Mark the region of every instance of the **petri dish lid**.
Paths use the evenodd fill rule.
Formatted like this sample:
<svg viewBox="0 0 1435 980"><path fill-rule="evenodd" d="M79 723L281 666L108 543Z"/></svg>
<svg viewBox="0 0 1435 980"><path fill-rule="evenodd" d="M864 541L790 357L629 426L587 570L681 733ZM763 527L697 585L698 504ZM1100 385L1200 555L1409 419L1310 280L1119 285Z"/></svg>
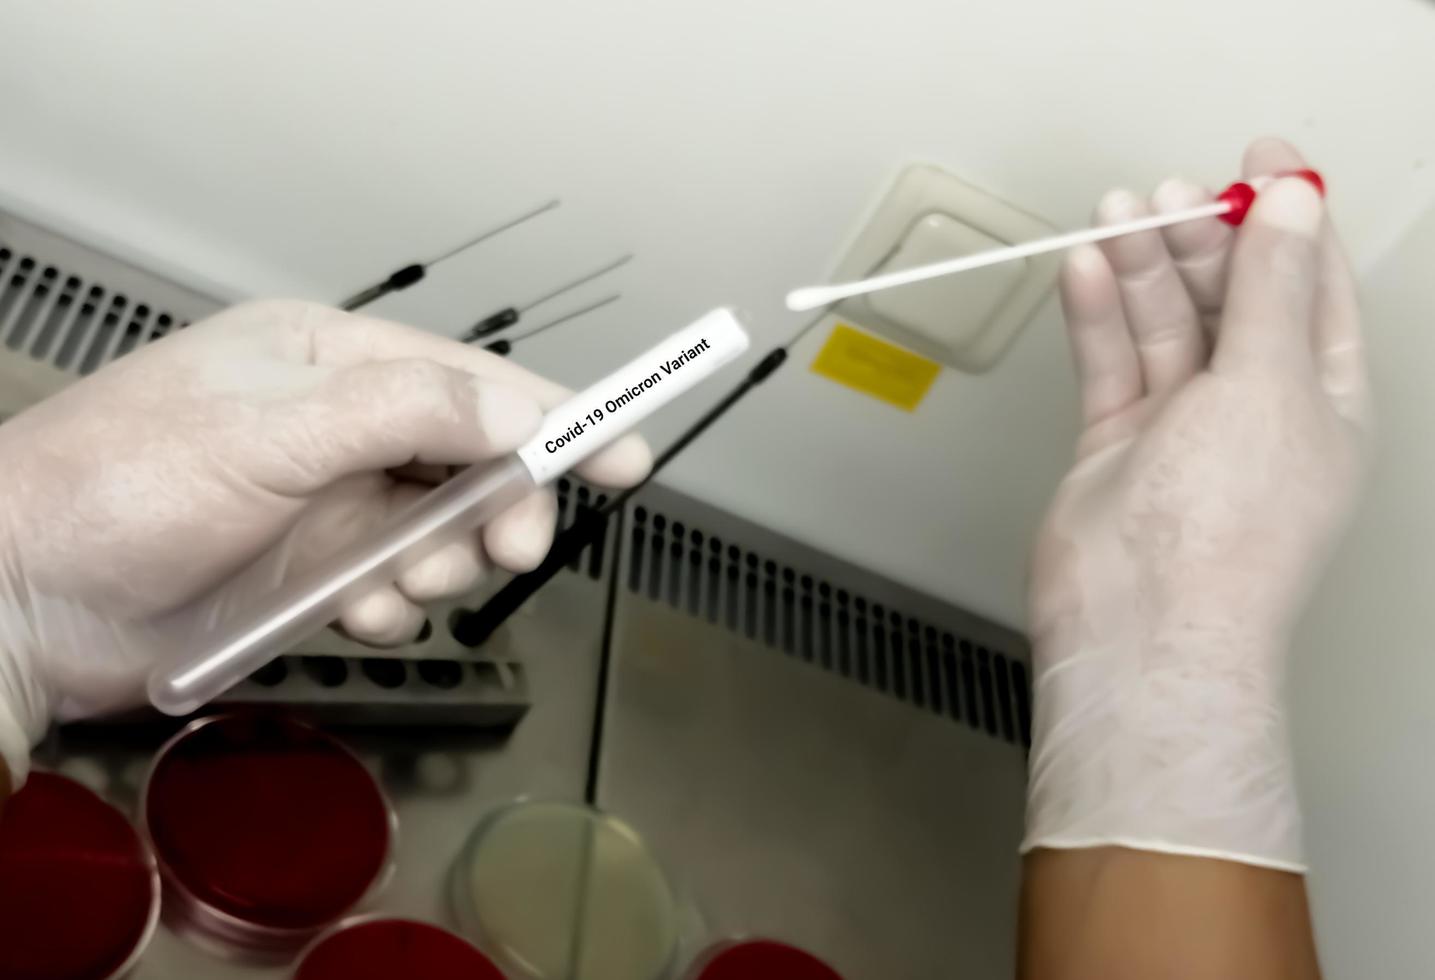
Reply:
<svg viewBox="0 0 1435 980"><path fill-rule="evenodd" d="M394 980L398 978L421 978L425 980L504 980L503 974L486 956L464 939L434 925L407 919L369 918L342 925L316 941L302 958L294 974L294 980Z"/></svg>
<svg viewBox="0 0 1435 980"><path fill-rule="evenodd" d="M213 716L191 723L159 751L143 791L143 821L164 879L166 916L182 928L235 948L268 951L297 950L317 932L342 918L377 885L388 866L394 819L386 798L364 765L337 740L286 715L259 713Z"/></svg>
<svg viewBox="0 0 1435 980"><path fill-rule="evenodd" d="M567 803L517 802L491 814L478 823L453 872L453 909L462 931L516 975L531 980L648 980L665 976L673 964L678 931L675 901L661 868L639 836L624 823L585 806Z"/></svg>
<svg viewBox="0 0 1435 980"><path fill-rule="evenodd" d="M87 980L122 976L141 955L154 931L160 908L160 886L155 864L142 839L122 813L76 781L51 773L33 772L22 789L0 807L0 949L0 975L10 980Z"/></svg>
<svg viewBox="0 0 1435 980"><path fill-rule="evenodd" d="M835 970L814 956L796 947L772 940L755 939L724 943L703 955L688 976L688 980L843 980Z"/></svg>

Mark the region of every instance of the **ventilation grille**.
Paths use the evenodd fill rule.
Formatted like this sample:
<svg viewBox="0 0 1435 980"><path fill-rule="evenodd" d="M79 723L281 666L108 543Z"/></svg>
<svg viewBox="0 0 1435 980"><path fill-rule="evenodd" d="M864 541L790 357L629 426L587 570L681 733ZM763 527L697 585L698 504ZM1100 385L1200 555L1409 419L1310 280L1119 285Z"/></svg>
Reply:
<svg viewBox="0 0 1435 980"><path fill-rule="evenodd" d="M640 506L632 510L631 557L626 570L627 589L920 708L1025 748L1030 744L1030 690L1026 666L1010 656L823 580Z"/></svg>
<svg viewBox="0 0 1435 980"><path fill-rule="evenodd" d="M5 242L0 242L0 343L13 350L71 373L83 375L151 340L188 325L188 321L103 284L44 261Z"/></svg>
<svg viewBox="0 0 1435 980"><path fill-rule="evenodd" d="M579 520L589 518L608 503L607 495L578 482L565 478L559 480L557 486L558 508L557 526L560 531L569 528ZM608 522L605 518L596 539L567 565L569 570L583 573L592 580L602 579L609 535Z"/></svg>

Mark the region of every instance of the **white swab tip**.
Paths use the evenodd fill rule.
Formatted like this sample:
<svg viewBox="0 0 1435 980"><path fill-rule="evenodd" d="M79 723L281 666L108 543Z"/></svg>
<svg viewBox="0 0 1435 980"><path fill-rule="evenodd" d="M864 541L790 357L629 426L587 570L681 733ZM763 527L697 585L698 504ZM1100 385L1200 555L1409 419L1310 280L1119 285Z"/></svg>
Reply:
<svg viewBox="0 0 1435 980"><path fill-rule="evenodd" d="M807 287L790 291L786 298L786 305L789 310L796 312L808 311L827 304L832 300L832 290L827 287Z"/></svg>

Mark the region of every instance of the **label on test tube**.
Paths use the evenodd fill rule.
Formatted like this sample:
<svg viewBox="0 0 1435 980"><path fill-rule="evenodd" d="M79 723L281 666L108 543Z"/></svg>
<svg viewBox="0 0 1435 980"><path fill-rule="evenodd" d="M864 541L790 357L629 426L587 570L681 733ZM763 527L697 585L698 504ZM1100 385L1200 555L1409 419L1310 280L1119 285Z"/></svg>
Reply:
<svg viewBox="0 0 1435 980"><path fill-rule="evenodd" d="M565 401L546 415L538 433L516 451L538 484L545 484L622 435L677 396L702 381L746 351L751 342L737 314L727 307L714 310L669 337L616 371Z"/></svg>

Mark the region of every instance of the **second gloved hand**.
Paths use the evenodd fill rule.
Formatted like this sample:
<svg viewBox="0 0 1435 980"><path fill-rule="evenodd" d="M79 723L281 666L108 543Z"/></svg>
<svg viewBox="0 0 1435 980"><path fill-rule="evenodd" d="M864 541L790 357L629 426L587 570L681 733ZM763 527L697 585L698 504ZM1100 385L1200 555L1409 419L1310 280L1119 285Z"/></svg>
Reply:
<svg viewBox="0 0 1435 980"><path fill-rule="evenodd" d="M1237 234L1214 219L1124 237L1070 256L1062 296L1082 385L1086 425L1075 466L1060 487L1039 539L1031 592L1036 699L1025 849L1118 846L1234 860L1290 870L1303 868L1299 817L1287 743L1283 689L1290 630L1355 501L1365 461L1370 407L1354 285L1315 190L1300 179L1283 179L1262 193ZM1247 154L1247 176L1298 169L1305 165L1289 146L1267 141ZM1157 207L1175 210L1210 199L1189 185L1170 183L1157 192ZM1118 222L1145 214L1145 204L1123 193L1107 199L1100 218Z"/></svg>
<svg viewBox="0 0 1435 980"><path fill-rule="evenodd" d="M138 702L153 658L184 624L194 602L238 605L248 597L226 593L251 586L234 575L264 554L269 582L287 580L377 525L457 467L507 454L535 432L543 413L569 392L500 358L415 329L299 302L264 302L238 306L120 360L0 426L0 673L0 750L16 785L23 779L29 747L51 720L88 716ZM424 621L420 603L469 590L490 564L521 572L538 564L552 541L556 507L546 489L515 505L471 538L447 546L346 608L337 626L360 641L386 646L411 640ZM645 475L652 459L640 438L627 436L586 463L579 472L596 483L631 486Z"/></svg>

